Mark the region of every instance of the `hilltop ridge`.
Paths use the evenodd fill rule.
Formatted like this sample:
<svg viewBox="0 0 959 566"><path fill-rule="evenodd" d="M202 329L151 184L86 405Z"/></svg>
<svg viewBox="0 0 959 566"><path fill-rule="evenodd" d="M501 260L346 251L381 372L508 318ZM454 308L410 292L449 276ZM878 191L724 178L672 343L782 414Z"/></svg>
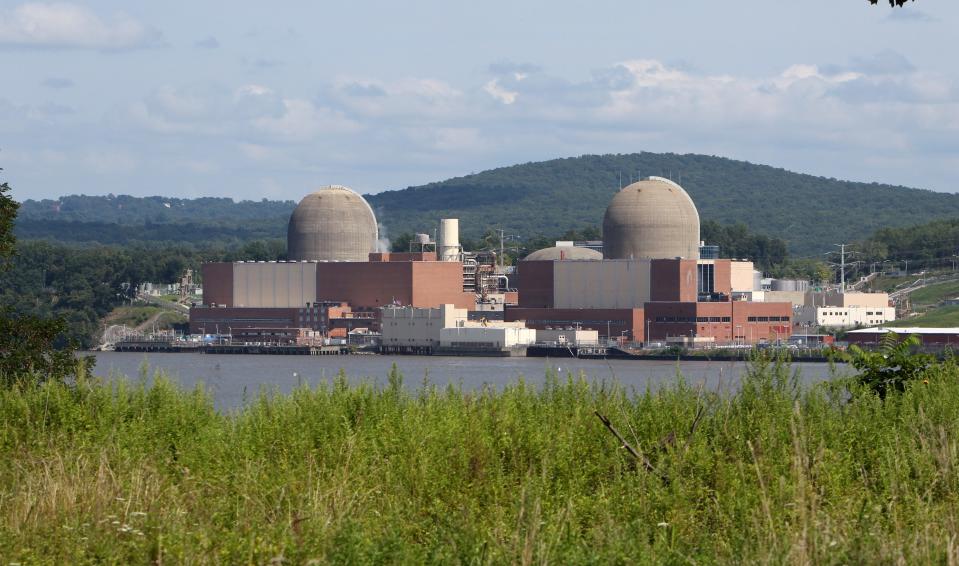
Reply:
<svg viewBox="0 0 959 566"><path fill-rule="evenodd" d="M846 181L793 172L779 168L708 155L641 152L632 154L588 155L512 165L414 187L366 195L389 235L432 230L443 217L460 217L464 238L476 238L493 226L522 237L555 235L568 231L601 226L603 214L611 196L631 179L655 175L672 178L683 185L697 204L702 220L727 224L744 223L754 232L784 239L794 255L814 254L827 250L836 242L864 239L880 228L906 226L959 215L959 195L884 184ZM146 226L143 240L168 239L179 241L202 239L242 240L246 226L254 237L285 237L287 217L306 189L291 188L289 201L233 201L221 198L177 199L120 196L112 197L69 196L56 201L25 201L17 229L21 237L69 240L80 232L93 241L130 241L132 226Z"/></svg>

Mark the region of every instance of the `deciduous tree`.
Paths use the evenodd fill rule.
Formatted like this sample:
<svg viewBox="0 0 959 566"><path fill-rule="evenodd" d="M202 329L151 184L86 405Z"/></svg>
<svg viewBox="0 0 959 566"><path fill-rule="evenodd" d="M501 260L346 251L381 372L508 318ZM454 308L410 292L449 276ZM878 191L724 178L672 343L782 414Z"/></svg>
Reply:
<svg viewBox="0 0 959 566"><path fill-rule="evenodd" d="M25 381L61 380L67 377L85 374L93 366L94 357L75 358L76 345L71 343L62 344L67 323L61 318L43 318L38 316L21 314L7 308L0 308L0 385L6 386ZM19 206L10 194L10 186L3 182L0 186L0 272L9 269L15 252L16 239L13 233L13 228Z"/></svg>

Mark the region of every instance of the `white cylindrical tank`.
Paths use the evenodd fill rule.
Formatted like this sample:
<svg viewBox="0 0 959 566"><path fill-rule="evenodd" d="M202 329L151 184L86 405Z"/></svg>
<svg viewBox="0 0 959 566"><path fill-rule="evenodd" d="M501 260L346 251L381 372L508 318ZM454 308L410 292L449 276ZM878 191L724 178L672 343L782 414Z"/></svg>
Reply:
<svg viewBox="0 0 959 566"><path fill-rule="evenodd" d="M442 261L460 261L461 249L459 238L458 219L441 219L439 234L439 259Z"/></svg>
<svg viewBox="0 0 959 566"><path fill-rule="evenodd" d="M806 292L809 288L809 283L807 280L785 279L774 279L772 282L772 291Z"/></svg>
<svg viewBox="0 0 959 566"><path fill-rule="evenodd" d="M430 244L430 237L428 234L418 233L415 236L415 240L417 244L424 245Z"/></svg>

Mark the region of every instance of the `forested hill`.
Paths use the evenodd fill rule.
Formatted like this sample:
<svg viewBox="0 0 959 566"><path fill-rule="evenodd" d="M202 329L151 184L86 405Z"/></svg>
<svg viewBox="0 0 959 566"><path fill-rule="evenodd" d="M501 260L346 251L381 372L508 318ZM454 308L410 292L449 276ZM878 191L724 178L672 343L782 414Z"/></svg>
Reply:
<svg viewBox="0 0 959 566"><path fill-rule="evenodd" d="M441 217L459 217L463 238L475 238L494 227L525 238L601 226L604 209L619 186L641 175L671 177L688 189L703 218L725 224L744 223L753 231L787 240L792 254L812 254L829 249L837 242L861 240L881 228L913 225L936 219L959 217L959 195L878 184L849 182L790 172L782 169L712 156L643 153L620 155L586 156L515 165L401 190L367 196L390 237L407 232L432 232ZM21 210L17 234L29 238L50 237L69 241L81 233L96 241L153 240L168 236L170 240L241 239L247 227L251 237L283 237L294 201L232 201L228 199L182 199L72 196L55 201L27 201ZM291 189L289 199L300 199L307 190ZM130 226L146 226L149 230L131 230Z"/></svg>
<svg viewBox="0 0 959 566"><path fill-rule="evenodd" d="M587 156L516 165L402 190L382 193L368 197L392 233L425 229L433 226L441 216L459 217L462 231L470 238L493 224L515 234L548 233L601 225L605 208L622 180L623 185L640 176L659 175L680 182L693 198L703 219L728 224L743 222L753 231L786 240L792 254L806 255L832 249L833 243L860 240L883 227L912 225L933 219L959 216L959 195L871 183L858 183L795 173L782 169L705 155L643 154Z"/></svg>
<svg viewBox="0 0 959 566"><path fill-rule="evenodd" d="M235 201L229 198L204 197L193 199L182 199L157 196L147 197L135 197L127 195L90 196L73 195L61 197L57 200L25 200L18 213L20 221L37 220L53 220L71 222L97 222L110 224L137 225L198 222L205 223L273 219L282 218L285 222L296 203L292 200L284 201L271 201L264 199L257 201Z"/></svg>

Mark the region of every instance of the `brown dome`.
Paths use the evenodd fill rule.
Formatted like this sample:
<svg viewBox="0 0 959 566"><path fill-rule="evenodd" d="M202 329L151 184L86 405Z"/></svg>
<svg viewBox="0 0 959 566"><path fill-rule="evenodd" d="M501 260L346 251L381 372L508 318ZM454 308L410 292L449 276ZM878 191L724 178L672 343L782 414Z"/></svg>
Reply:
<svg viewBox="0 0 959 566"><path fill-rule="evenodd" d="M603 260L603 254L597 251L588 248L571 246L556 246L538 250L533 252L524 258L524 261L574 260Z"/></svg>
<svg viewBox="0 0 959 566"><path fill-rule="evenodd" d="M375 251L378 237L377 223L374 213L365 199L347 187L332 185L323 188L304 197L292 213L288 227L288 257L292 260L333 261L367 261L369 253Z"/></svg>
<svg viewBox="0 0 959 566"><path fill-rule="evenodd" d="M626 186L615 195L606 211L603 224L604 256L608 259L656 259L682 257L688 259L699 259L700 223L698 212L691 198L681 186L667 179L655 176Z"/></svg>

